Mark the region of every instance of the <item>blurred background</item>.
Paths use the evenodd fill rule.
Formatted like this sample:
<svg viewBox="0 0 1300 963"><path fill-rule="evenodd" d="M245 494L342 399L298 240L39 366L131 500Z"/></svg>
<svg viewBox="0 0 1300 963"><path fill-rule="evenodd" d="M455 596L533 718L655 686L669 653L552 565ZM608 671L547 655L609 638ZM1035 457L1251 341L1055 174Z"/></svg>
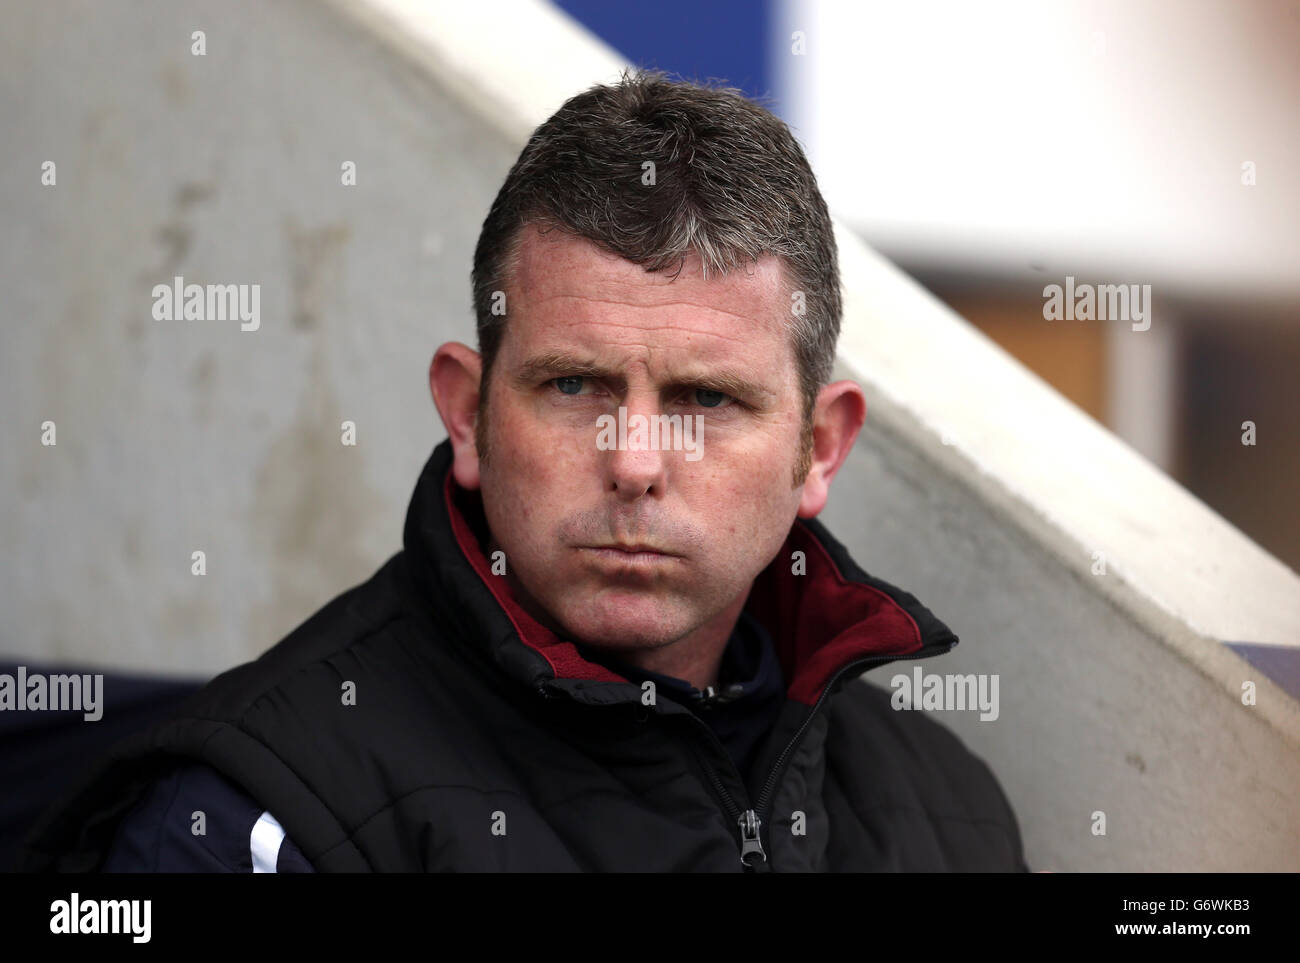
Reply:
<svg viewBox="0 0 1300 963"><path fill-rule="evenodd" d="M569 97L630 63L739 87L792 125L838 223L866 244L841 245L847 304L841 358L872 399L868 425L837 483L825 520L867 570L912 592L963 638L935 671L1001 673L1002 715L988 726L954 712L943 719L998 775L1020 819L1033 869L1300 870L1300 519L1295 496L1300 463L1300 1L907 2L461 0L15 0L0 9L0 487L0 670L107 672L103 721L84 724L80 713L0 712L0 862L36 811L110 741L154 719L215 674L255 657L400 548L403 516L419 470L444 433L428 394L427 363L441 341L475 342L468 273L482 218L531 130ZM155 320L151 289L178 276L194 284L260 284L261 323ZM1150 286L1150 322L1048 319L1045 288L1066 284ZM1092 549L1113 544L1111 574L1097 573ZM968 434L956 447L937 428L950 421ZM1096 810L1110 814L1109 836L1090 831ZM1259 685L1259 704L1243 707L1242 682Z"/></svg>
<svg viewBox="0 0 1300 963"><path fill-rule="evenodd" d="M1300 45L1300 4L1286 0L1010 0L831 3L666 0L652 6L559 0L559 5L632 60L697 77L718 77L768 102L803 142L830 208L864 238L1037 374L1288 565L1300 570ZM1044 288L1069 276L1081 284L1150 284L1153 309L1151 329L1084 321L1044 322ZM1257 446L1242 460L1243 421L1256 422Z"/></svg>

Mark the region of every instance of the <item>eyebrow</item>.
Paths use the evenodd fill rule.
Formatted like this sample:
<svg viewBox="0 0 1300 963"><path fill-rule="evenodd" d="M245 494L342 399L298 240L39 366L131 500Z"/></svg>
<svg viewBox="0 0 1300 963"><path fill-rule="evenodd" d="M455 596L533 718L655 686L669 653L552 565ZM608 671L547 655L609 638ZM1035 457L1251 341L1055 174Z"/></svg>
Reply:
<svg viewBox="0 0 1300 963"><path fill-rule="evenodd" d="M528 359L518 366L514 379L521 384L528 384L546 377L558 377L563 375L595 377L608 377L608 373L592 361L563 352L548 352Z"/></svg>
<svg viewBox="0 0 1300 963"><path fill-rule="evenodd" d="M564 376L590 377L622 382L622 376L606 369L590 359L565 352L548 352L528 359L519 365L512 379L520 386L530 385L540 380ZM774 391L736 373L726 370L710 371L702 368L694 372L687 371L673 378L671 384L679 386L703 386L737 397L772 402L778 397Z"/></svg>

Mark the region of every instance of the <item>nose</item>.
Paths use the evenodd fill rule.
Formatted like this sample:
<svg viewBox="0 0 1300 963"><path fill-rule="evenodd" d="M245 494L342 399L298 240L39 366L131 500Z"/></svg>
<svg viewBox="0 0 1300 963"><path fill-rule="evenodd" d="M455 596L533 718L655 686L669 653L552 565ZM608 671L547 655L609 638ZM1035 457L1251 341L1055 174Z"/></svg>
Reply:
<svg viewBox="0 0 1300 963"><path fill-rule="evenodd" d="M610 452L610 489L622 500L631 501L644 496L663 493L665 478L662 451L636 451L626 450Z"/></svg>
<svg viewBox="0 0 1300 963"><path fill-rule="evenodd" d="M631 501L649 495L663 495L667 479L667 458L672 454L659 448L657 434L657 402L651 399L635 400L628 395L618 413L618 445L612 450L605 452L608 489L617 495L620 500Z"/></svg>

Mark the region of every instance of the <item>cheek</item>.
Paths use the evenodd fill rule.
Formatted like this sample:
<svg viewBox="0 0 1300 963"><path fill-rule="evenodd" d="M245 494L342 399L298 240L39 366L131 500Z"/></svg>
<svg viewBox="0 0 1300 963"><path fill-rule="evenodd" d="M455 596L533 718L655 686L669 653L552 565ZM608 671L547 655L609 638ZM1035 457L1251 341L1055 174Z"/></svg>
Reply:
<svg viewBox="0 0 1300 963"><path fill-rule="evenodd" d="M794 439L767 438L764 444L729 453L726 462L719 466L723 479L719 486L733 502L727 503L746 514L761 515L764 510L790 503L794 493L791 482L794 466ZM756 518L760 524L765 520Z"/></svg>
<svg viewBox="0 0 1300 963"><path fill-rule="evenodd" d="M558 528L566 510L573 507L585 473L590 474L591 466L582 464L581 452L574 450L572 433L558 432L532 418L527 411L503 411L493 426L493 456L491 466L484 471L483 488L490 521L501 542L512 546L516 555L526 558L544 560L556 551Z"/></svg>
<svg viewBox="0 0 1300 963"><path fill-rule="evenodd" d="M776 450L762 450L732 456L699 479L700 485L690 498L697 520L716 535L706 549L713 565L740 575L752 575L763 567L784 541L797 512L799 492L791 487L791 457L778 454Z"/></svg>

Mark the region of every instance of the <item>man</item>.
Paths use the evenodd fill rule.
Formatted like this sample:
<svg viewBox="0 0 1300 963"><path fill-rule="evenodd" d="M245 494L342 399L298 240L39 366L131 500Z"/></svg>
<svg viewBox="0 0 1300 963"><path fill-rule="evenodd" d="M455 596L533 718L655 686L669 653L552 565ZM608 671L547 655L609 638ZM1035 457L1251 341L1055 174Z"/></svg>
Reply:
<svg viewBox="0 0 1300 963"><path fill-rule="evenodd" d="M836 250L825 205L800 148L782 122L733 91L675 83L647 72L575 96L531 137L489 212L474 256L473 285L480 351L443 344L429 369L432 395L448 434L427 463L408 510L403 549L369 581L337 598L259 659L216 678L174 719L124 744L30 839L29 868L264 871L449 870L1022 870L1026 868L1016 818L989 769L932 719L891 710L889 694L856 678L872 666L945 653L958 639L912 596L864 573L815 518L865 419L865 398L856 383L829 382L841 310Z"/></svg>

